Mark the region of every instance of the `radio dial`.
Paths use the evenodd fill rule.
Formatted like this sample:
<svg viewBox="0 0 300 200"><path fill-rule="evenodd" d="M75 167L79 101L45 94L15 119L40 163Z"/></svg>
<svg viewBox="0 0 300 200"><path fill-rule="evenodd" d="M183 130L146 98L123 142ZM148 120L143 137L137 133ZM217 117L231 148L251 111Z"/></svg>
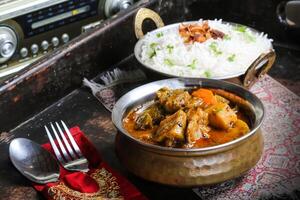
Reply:
<svg viewBox="0 0 300 200"><path fill-rule="evenodd" d="M3 44L1 48L1 55L4 57L9 57L10 55L13 51L13 44L11 42L7 42Z"/></svg>
<svg viewBox="0 0 300 200"><path fill-rule="evenodd" d="M3 26L4 27L0 27L0 63L4 63L5 62L11 58L15 52L17 47L17 37L15 33L11 28Z"/></svg>

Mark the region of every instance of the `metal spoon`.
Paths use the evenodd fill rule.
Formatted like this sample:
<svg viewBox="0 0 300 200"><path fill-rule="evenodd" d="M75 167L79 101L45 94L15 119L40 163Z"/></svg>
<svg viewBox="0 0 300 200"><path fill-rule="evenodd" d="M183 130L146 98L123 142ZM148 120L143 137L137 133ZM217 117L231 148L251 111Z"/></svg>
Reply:
<svg viewBox="0 0 300 200"><path fill-rule="evenodd" d="M11 160L13 164L25 177L34 182L41 184L58 181L59 175L59 165L56 160L49 152L44 149L38 144L28 139L22 138L18 138L13 140L10 144L9 149L9 155Z"/></svg>

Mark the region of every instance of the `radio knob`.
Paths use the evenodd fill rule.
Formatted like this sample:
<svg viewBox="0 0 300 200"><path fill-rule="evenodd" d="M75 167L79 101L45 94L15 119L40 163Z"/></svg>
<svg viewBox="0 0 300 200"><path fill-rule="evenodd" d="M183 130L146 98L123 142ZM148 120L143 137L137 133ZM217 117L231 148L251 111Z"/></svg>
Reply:
<svg viewBox="0 0 300 200"><path fill-rule="evenodd" d="M37 44L33 44L31 47L31 50L32 54L37 54L39 50L39 48Z"/></svg>
<svg viewBox="0 0 300 200"><path fill-rule="evenodd" d="M17 37L15 33L11 28L2 26L4 27L0 27L0 63L3 63L10 59L12 57L16 50L17 44Z"/></svg>
<svg viewBox="0 0 300 200"><path fill-rule="evenodd" d="M106 17L110 17L122 10L126 9L132 5L134 1L132 0L106 0L104 6L104 12Z"/></svg>
<svg viewBox="0 0 300 200"><path fill-rule="evenodd" d="M65 33L64 33L61 38L64 43L67 43L69 40L69 35Z"/></svg>
<svg viewBox="0 0 300 200"><path fill-rule="evenodd" d="M28 49L24 47L20 50L20 54L22 58L24 58L28 56Z"/></svg>
<svg viewBox="0 0 300 200"><path fill-rule="evenodd" d="M45 51L49 48L49 44L48 41L44 40L43 42L42 40L41 46L44 51Z"/></svg>
<svg viewBox="0 0 300 200"><path fill-rule="evenodd" d="M53 37L51 41L53 46L53 47L57 47L59 44L59 39L57 37Z"/></svg>
<svg viewBox="0 0 300 200"><path fill-rule="evenodd" d="M122 0L124 1L120 1L119 5L119 9L122 10L124 10L131 6L133 4L132 0Z"/></svg>

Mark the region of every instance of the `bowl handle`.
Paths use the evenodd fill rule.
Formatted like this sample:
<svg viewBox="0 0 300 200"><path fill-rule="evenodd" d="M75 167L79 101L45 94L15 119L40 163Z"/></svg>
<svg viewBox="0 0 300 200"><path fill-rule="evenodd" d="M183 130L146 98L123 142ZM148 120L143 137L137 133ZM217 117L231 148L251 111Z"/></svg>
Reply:
<svg viewBox="0 0 300 200"><path fill-rule="evenodd" d="M284 1L280 2L277 6L276 11L277 17L280 23L286 26L289 26L286 20L285 13L285 11L286 1Z"/></svg>
<svg viewBox="0 0 300 200"><path fill-rule="evenodd" d="M134 24L135 34L138 39L142 38L144 35L144 33L142 29L142 26L145 19L150 19L156 24L157 28L163 27L164 26L164 22L163 21L159 15L160 14L158 14L152 10L147 8L143 8L139 9L135 17Z"/></svg>
<svg viewBox="0 0 300 200"><path fill-rule="evenodd" d="M266 73L270 70L273 65L275 61L276 55L274 51L273 50L265 54L261 54L250 66L247 70L245 74L242 82L244 87L249 88L256 82L260 79L263 78ZM259 67L260 65L264 65L263 66L257 69L258 65Z"/></svg>

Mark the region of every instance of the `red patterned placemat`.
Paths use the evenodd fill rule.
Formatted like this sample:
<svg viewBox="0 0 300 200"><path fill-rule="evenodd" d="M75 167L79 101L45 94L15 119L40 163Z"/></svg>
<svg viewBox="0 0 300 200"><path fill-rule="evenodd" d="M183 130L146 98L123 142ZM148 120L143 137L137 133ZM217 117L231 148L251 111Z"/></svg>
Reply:
<svg viewBox="0 0 300 200"><path fill-rule="evenodd" d="M298 199L300 194L300 97L293 93L268 75L263 80L255 84L251 89L263 102L266 110L265 119L262 128L264 139L264 151L261 159L258 163L255 168L251 169L246 175L238 179L232 180L213 186L197 188L193 189L201 198L206 199L264 199L279 198Z"/></svg>

